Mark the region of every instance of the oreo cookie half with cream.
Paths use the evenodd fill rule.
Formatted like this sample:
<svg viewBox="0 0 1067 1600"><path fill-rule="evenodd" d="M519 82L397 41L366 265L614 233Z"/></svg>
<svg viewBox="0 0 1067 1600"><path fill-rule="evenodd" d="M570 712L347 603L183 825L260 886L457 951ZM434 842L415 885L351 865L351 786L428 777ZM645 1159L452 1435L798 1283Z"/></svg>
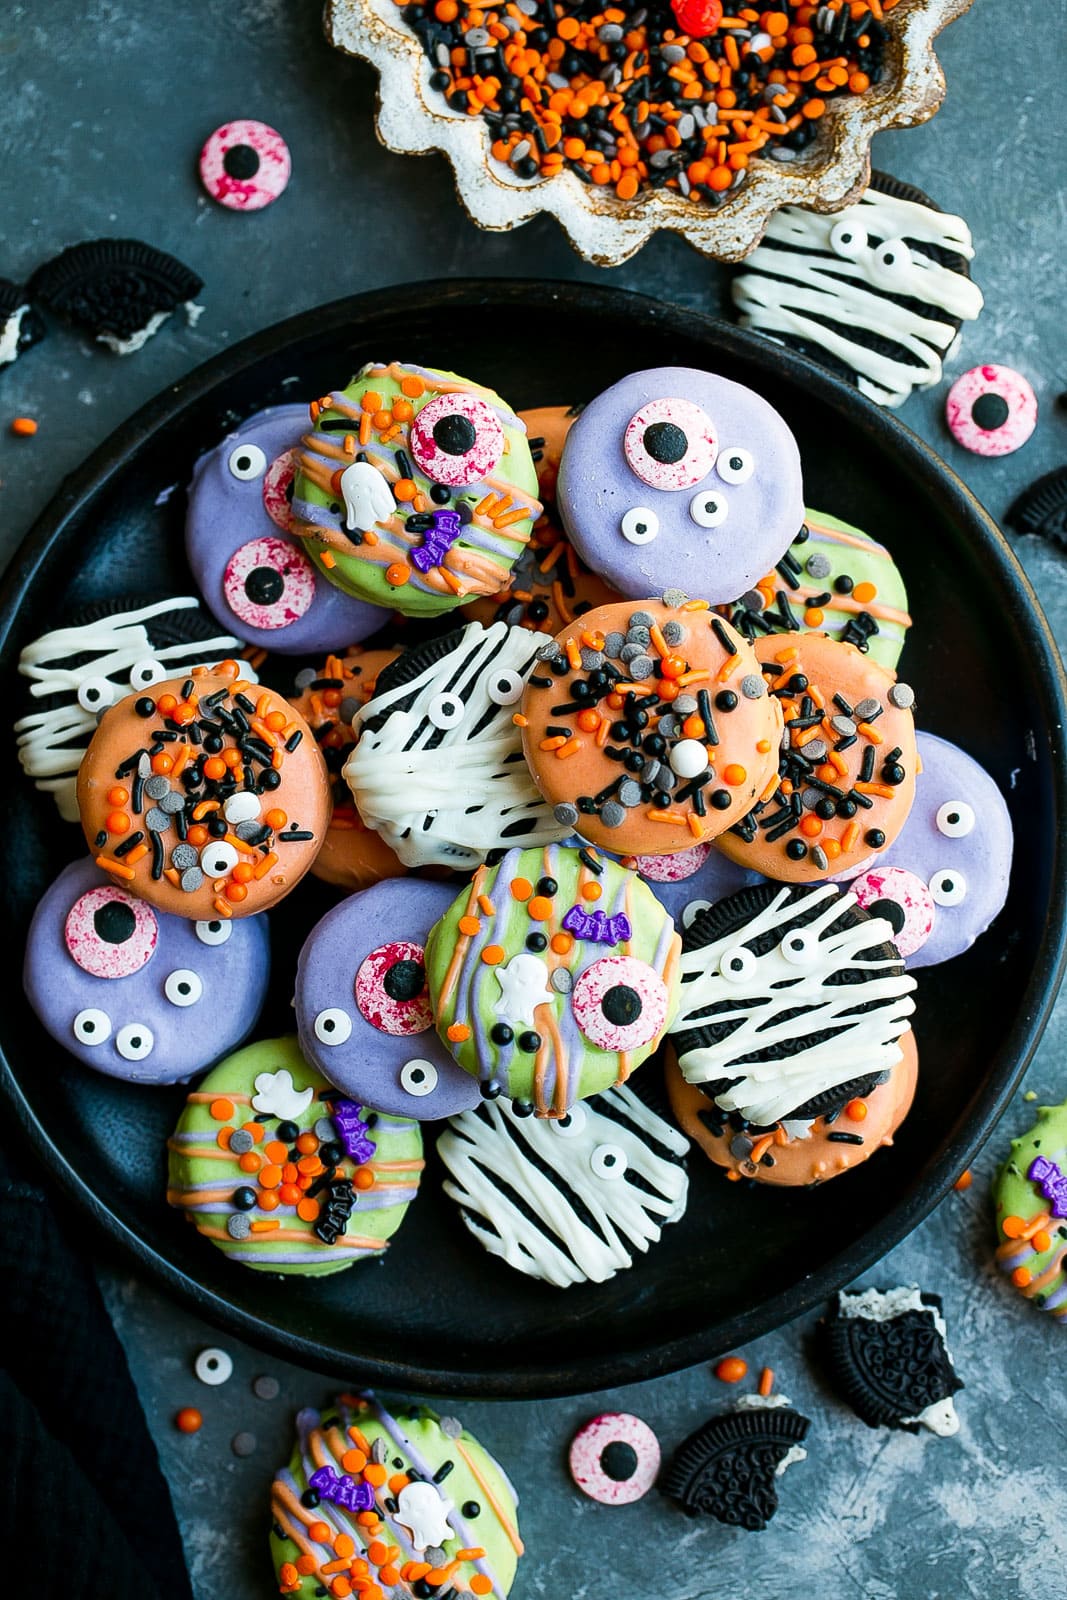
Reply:
<svg viewBox="0 0 1067 1600"><path fill-rule="evenodd" d="M964 219L940 211L923 191L877 171L856 204L826 215L787 205L772 217L759 247L745 259L730 288L739 325L762 333L824 364L878 404L897 407L916 389L940 382L943 360L953 346L964 320L975 320L983 306L983 295L968 273L974 250L970 231Z"/></svg>
<svg viewBox="0 0 1067 1600"><path fill-rule="evenodd" d="M194 596L150 600L146 598L98 602L74 612L68 623L33 640L20 653L18 671L30 681L29 696L32 709L15 723L20 764L39 790L53 795L63 820L78 821L75 787L77 772L101 714L121 698L196 666L240 657L246 647L238 639L222 631ZM256 674L245 660L241 668L245 678L256 682Z"/></svg>
<svg viewBox="0 0 1067 1600"><path fill-rule="evenodd" d="M531 779L515 719L526 682L540 650L553 642L547 635L498 622L487 628L476 622L408 650L380 673L374 695L354 718L358 741L343 771L362 820L383 835L403 864L415 869L438 864L471 871L494 849L535 846L563 840L572 829L557 820Z"/></svg>
<svg viewBox="0 0 1067 1600"><path fill-rule="evenodd" d="M183 309L191 327L204 309L194 302L204 282L178 259L141 241L126 239L100 239L72 245L34 272L28 287L35 302L90 334L120 356L139 350L176 309Z"/></svg>
<svg viewBox="0 0 1067 1600"><path fill-rule="evenodd" d="M810 1421L794 1410L784 1396L749 1394L740 1398L737 1410L713 1417L679 1446L660 1485L662 1492L679 1503L691 1517L704 1513L725 1524L762 1532L778 1508L777 1483L789 1465L807 1458L803 1444Z"/></svg>
<svg viewBox="0 0 1067 1600"><path fill-rule="evenodd" d="M915 1286L904 1286L884 1292L873 1289L840 1292L828 1317L819 1324L819 1339L832 1384L841 1399L871 1428L883 1426L917 1432L923 1428L942 1436L954 1435L960 1428L952 1397L965 1386L957 1375L946 1342L946 1330L940 1297L922 1292Z"/></svg>
<svg viewBox="0 0 1067 1600"><path fill-rule="evenodd" d="M904 1058L899 1039L909 1029L915 985L892 942L891 923L863 912L853 896L832 883L786 887L770 883L742 890L700 913L684 933L681 963L681 1002L670 1032L682 1075L700 1088L722 1109L759 1128L810 1121L869 1089Z"/></svg>
<svg viewBox="0 0 1067 1600"><path fill-rule="evenodd" d="M22 354L45 336L44 323L31 304L28 290L5 278L0 278L0 368L11 364Z"/></svg>

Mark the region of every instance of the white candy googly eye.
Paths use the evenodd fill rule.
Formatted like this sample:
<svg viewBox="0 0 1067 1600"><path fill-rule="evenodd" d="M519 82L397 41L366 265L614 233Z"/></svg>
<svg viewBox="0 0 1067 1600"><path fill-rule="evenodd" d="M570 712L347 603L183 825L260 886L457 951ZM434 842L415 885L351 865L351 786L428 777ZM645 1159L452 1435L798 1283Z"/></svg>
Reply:
<svg viewBox="0 0 1067 1600"><path fill-rule="evenodd" d="M260 477L267 468L267 459L263 450L254 444L241 444L234 448L229 455L227 465L232 476L241 481L251 481Z"/></svg>
<svg viewBox="0 0 1067 1600"><path fill-rule="evenodd" d="M928 886L935 904L945 907L959 906L965 900L967 892L966 880L963 874L953 869L946 868L937 870L931 877Z"/></svg>
<svg viewBox="0 0 1067 1600"><path fill-rule="evenodd" d="M199 1381L209 1386L218 1386L224 1384L232 1376L233 1364L231 1357L221 1349L210 1347L199 1352L194 1363L194 1372Z"/></svg>
<svg viewBox="0 0 1067 1600"><path fill-rule="evenodd" d="M858 222L841 220L832 228L830 235L830 245L835 254L845 259L855 260L866 251L868 244L868 236L866 231Z"/></svg>
<svg viewBox="0 0 1067 1600"><path fill-rule="evenodd" d="M521 698L524 687L524 679L517 673L510 670L504 670L494 673L487 687L488 696L491 702L499 706L505 706L513 704Z"/></svg>
<svg viewBox="0 0 1067 1600"><path fill-rule="evenodd" d="M431 1094L438 1084L438 1070L432 1063L424 1059L416 1058L405 1062L400 1073L400 1086L411 1096L422 1097Z"/></svg>
<svg viewBox="0 0 1067 1600"><path fill-rule="evenodd" d="M352 1031L352 1020L342 1008L327 1008L317 1014L313 1025L316 1038L323 1044L330 1046L338 1046L347 1041Z"/></svg>
<svg viewBox="0 0 1067 1600"><path fill-rule="evenodd" d="M721 451L716 463L716 470L719 477L729 484L742 484L750 478L755 468L755 459L751 452L742 447L727 447Z"/></svg>
<svg viewBox="0 0 1067 1600"><path fill-rule="evenodd" d="M944 836L952 838L961 838L967 836L973 830L975 823L975 812L969 804L960 800L951 800L944 803L937 811L935 820L938 831Z"/></svg>
<svg viewBox="0 0 1067 1600"><path fill-rule="evenodd" d="M719 526L727 520L729 509L727 497L719 490L706 488L697 492L690 501L689 510L691 519L703 528L711 528Z"/></svg>
<svg viewBox="0 0 1067 1600"><path fill-rule="evenodd" d="M434 697L428 708L428 717L433 726L443 730L454 728L462 722L465 710L464 702L456 695L451 693L443 693Z"/></svg>
<svg viewBox="0 0 1067 1600"><path fill-rule="evenodd" d="M805 930L797 929L787 934L778 947L784 959L799 967L811 966L818 956L819 940L815 935Z"/></svg>
<svg viewBox="0 0 1067 1600"><path fill-rule="evenodd" d="M871 276L877 285L892 289L907 279L912 269L913 261L909 246L900 238L883 241L874 252L870 265Z"/></svg>
<svg viewBox="0 0 1067 1600"><path fill-rule="evenodd" d="M590 1167L595 1176L608 1181L620 1180L627 1170L627 1158L621 1147L611 1144L604 1144L596 1147L590 1157Z"/></svg>
<svg viewBox="0 0 1067 1600"><path fill-rule="evenodd" d="M133 691L142 690L166 679L167 675L167 669L162 663L153 658L142 658L135 663L131 669L129 682Z"/></svg>
<svg viewBox="0 0 1067 1600"><path fill-rule="evenodd" d="M227 942L233 933L233 923L223 919L200 920L195 923L195 930L196 936L200 942L208 946L218 946Z"/></svg>
<svg viewBox="0 0 1067 1600"><path fill-rule="evenodd" d="M78 1013L73 1020L72 1031L79 1043L86 1046L93 1046L103 1043L110 1037L112 1029L111 1021L106 1012L96 1008L86 1008Z"/></svg>
<svg viewBox="0 0 1067 1600"><path fill-rule="evenodd" d="M187 1007L195 1004L202 998L203 988L202 981L196 972L190 969L177 969L168 975L164 984L164 995L174 1006Z"/></svg>
<svg viewBox="0 0 1067 1600"><path fill-rule="evenodd" d="M586 1119L586 1112L583 1105L576 1102L562 1118L554 1119L548 1124L559 1137L569 1138L578 1136L585 1129Z"/></svg>
<svg viewBox="0 0 1067 1600"><path fill-rule="evenodd" d="M719 973L726 981L741 983L750 978L755 971L758 963L756 955L745 944L738 944L725 950L719 962Z"/></svg>
<svg viewBox="0 0 1067 1600"><path fill-rule="evenodd" d="M106 677L92 676L83 680L79 685L77 691L77 700L80 707L89 713L97 713L108 708L114 703L118 692L115 686Z"/></svg>
<svg viewBox="0 0 1067 1600"><path fill-rule="evenodd" d="M120 1029L116 1036L115 1042L118 1053L126 1060L135 1062L145 1059L151 1053L154 1046L154 1036L151 1030L141 1023L130 1023Z"/></svg>
<svg viewBox="0 0 1067 1600"><path fill-rule="evenodd" d="M214 878L224 877L237 863L239 858L237 850L225 840L212 840L201 849L200 863L205 875Z"/></svg>
<svg viewBox="0 0 1067 1600"><path fill-rule="evenodd" d="M628 510L621 519L620 530L624 538L633 545L642 545L650 542L657 537L659 530L659 519L655 512L645 507L635 507Z"/></svg>

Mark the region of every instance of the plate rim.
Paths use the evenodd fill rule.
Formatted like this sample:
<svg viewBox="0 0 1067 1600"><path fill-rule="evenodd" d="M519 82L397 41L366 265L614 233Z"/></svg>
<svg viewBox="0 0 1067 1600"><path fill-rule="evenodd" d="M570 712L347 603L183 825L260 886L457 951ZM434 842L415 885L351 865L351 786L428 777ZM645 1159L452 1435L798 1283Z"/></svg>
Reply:
<svg viewBox="0 0 1067 1600"><path fill-rule="evenodd" d="M1067 965L1067 879L1063 823L1067 815L1067 678L1059 651L1033 587L1003 533L975 495L935 450L896 417L869 401L814 361L698 310L624 289L578 281L488 278L419 280L387 289L393 308L501 303L548 312L563 300L590 310L630 305L641 319L683 336L697 331L733 355L791 374L826 403L851 410L862 433L882 452L892 445L947 514L979 526L986 556L999 565L1005 600L1038 656L1051 770L1051 798L1056 830L1049 911L1039 951L1001 1056L1014 1061L997 1088L987 1082L971 1118L873 1229L799 1282L717 1325L571 1367L550 1366L482 1375L444 1361L431 1370L387 1358L361 1362L312 1337L285 1333L204 1286L161 1255L89 1187L35 1115L0 1047L0 1090L41 1162L111 1244L133 1257L156 1285L208 1321L272 1355L350 1381L354 1368L386 1389L484 1399L536 1399L588 1393L657 1377L706 1360L797 1319L874 1264L930 1214L988 1138L1006 1109L1038 1046ZM315 331L343 331L380 304L380 288L309 308L227 347L168 386L114 430L61 484L24 536L0 580L0 660L11 669L11 637L22 601L45 565L61 550L85 499L103 492L168 421L247 369Z"/></svg>

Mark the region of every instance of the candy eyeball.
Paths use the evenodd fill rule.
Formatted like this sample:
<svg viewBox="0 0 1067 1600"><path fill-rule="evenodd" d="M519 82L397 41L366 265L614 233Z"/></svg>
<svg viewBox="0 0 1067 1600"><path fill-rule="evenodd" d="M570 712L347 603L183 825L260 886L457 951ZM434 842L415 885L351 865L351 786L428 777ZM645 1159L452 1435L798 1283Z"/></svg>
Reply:
<svg viewBox="0 0 1067 1600"><path fill-rule="evenodd" d="M474 394L443 393L429 400L417 413L412 424L410 439L412 454L421 472L434 482L457 488L466 487L489 476L501 460L505 446L504 429L498 414L487 401Z"/></svg>
<svg viewBox="0 0 1067 1600"><path fill-rule="evenodd" d="M703 528L714 528L724 524L729 514L729 503L725 494L713 488L706 488L697 492L690 502L690 516L697 525Z"/></svg>
<svg viewBox="0 0 1067 1600"><path fill-rule="evenodd" d="M135 663L131 669L129 681L131 690L140 691L166 679L169 671L161 662L153 658L142 658Z"/></svg>
<svg viewBox="0 0 1067 1600"><path fill-rule="evenodd" d="M272 631L286 628L308 612L315 598L315 579L313 567L301 550L287 540L269 535L245 543L233 552L226 566L223 581L224 596L235 617L250 627Z"/></svg>
<svg viewBox="0 0 1067 1600"><path fill-rule="evenodd" d="M226 208L239 211L254 211L268 206L284 192L291 174L291 156L285 141L276 130L257 120L239 119L218 127L206 141L201 152L199 164L201 180L208 195Z"/></svg>
<svg viewBox="0 0 1067 1600"><path fill-rule="evenodd" d="M118 695L116 687L104 676L90 676L81 681L77 690L77 702L82 709L94 714L104 711L113 704Z"/></svg>
<svg viewBox="0 0 1067 1600"><path fill-rule="evenodd" d="M428 708L428 718L434 726L443 731L456 727L462 722L466 709L463 701L458 695L450 693L442 693L433 698Z"/></svg>
<svg viewBox="0 0 1067 1600"><path fill-rule="evenodd" d="M267 460L264 451L256 444L244 443L235 447L229 455L227 465L232 476L242 482L253 481L263 475L267 466Z"/></svg>
<svg viewBox="0 0 1067 1600"><path fill-rule="evenodd" d="M878 286L889 291L901 289L911 278L914 264L910 249L903 239L889 239L880 243L873 253L870 263L871 277Z"/></svg>
<svg viewBox="0 0 1067 1600"><path fill-rule="evenodd" d="M289 532L295 472L295 451L290 449L284 451L272 460L263 478L262 487L262 499L264 508L274 524L284 532Z"/></svg>
<svg viewBox="0 0 1067 1600"><path fill-rule="evenodd" d="M664 398L649 402L632 417L625 431L623 445L626 458L635 475L652 488L671 491L690 487L705 478L715 464L718 445L714 426L705 412L691 401L675 398Z"/></svg>
<svg viewBox="0 0 1067 1600"><path fill-rule="evenodd" d="M954 382L946 397L945 411L948 427L959 444L978 455L996 457L1012 453L1027 441L1036 427L1038 406L1034 391L1024 376L1005 366L989 364L972 368Z"/></svg>
<svg viewBox="0 0 1067 1600"><path fill-rule="evenodd" d="M819 958L819 940L817 935L804 929L795 929L786 935L779 947L781 954L786 961L799 968L811 967Z"/></svg>
<svg viewBox="0 0 1067 1600"><path fill-rule="evenodd" d="M742 943L726 949L719 960L719 975L729 982L743 984L754 974L758 964L758 959L754 952Z"/></svg>
<svg viewBox="0 0 1067 1600"><path fill-rule="evenodd" d="M360 1013L376 1030L396 1036L409 1036L422 1033L432 1026L433 1013L426 985L425 953L421 944L409 941L394 941L375 948L361 963L355 977L355 997Z"/></svg>
<svg viewBox="0 0 1067 1600"><path fill-rule="evenodd" d="M741 484L747 482L754 472L756 464L752 452L740 446L732 446L722 450L716 464L716 470L719 477L729 484Z"/></svg>
<svg viewBox="0 0 1067 1600"><path fill-rule="evenodd" d="M967 894L967 883L963 874L956 869L940 868L929 879L929 889L935 903L944 907L954 907L963 903Z"/></svg>
<svg viewBox="0 0 1067 1600"><path fill-rule="evenodd" d="M939 832L949 838L962 838L970 834L975 825L975 813L972 807L963 800L948 800L940 806L936 814L935 823Z"/></svg>
<svg viewBox="0 0 1067 1600"><path fill-rule="evenodd" d="M67 915L64 932L67 951L82 970L97 978L120 979L140 970L154 955L159 935L159 924L155 913L147 903L118 888L102 886L90 890L77 899Z"/></svg>
<svg viewBox="0 0 1067 1600"><path fill-rule="evenodd" d="M668 1001L667 988L657 972L646 963L627 956L606 956L594 962L582 972L574 984L572 995L572 1010L581 1030L593 1043L606 1050L627 1051L649 1044L660 1032L666 1020Z"/></svg>
<svg viewBox="0 0 1067 1600"><path fill-rule="evenodd" d="M634 507L626 511L621 519L620 528L622 535L629 543L639 545L649 543L658 536L659 529L659 520L655 512L645 507Z"/></svg>
<svg viewBox="0 0 1067 1600"><path fill-rule="evenodd" d="M865 253L868 247L868 236L864 226L850 219L838 221L830 231L830 246L833 252L844 259L855 260Z"/></svg>
<svg viewBox="0 0 1067 1600"><path fill-rule="evenodd" d="M849 888L859 904L871 916L887 920L892 930L892 942L905 960L922 949L931 936L936 920L936 904L929 888L920 878L906 869L890 866L879 866L869 870L851 883Z"/></svg>
<svg viewBox="0 0 1067 1600"><path fill-rule="evenodd" d="M628 1164L626 1154L619 1145L603 1144L596 1147L590 1157L590 1167L594 1175L606 1181L617 1181L625 1176Z"/></svg>

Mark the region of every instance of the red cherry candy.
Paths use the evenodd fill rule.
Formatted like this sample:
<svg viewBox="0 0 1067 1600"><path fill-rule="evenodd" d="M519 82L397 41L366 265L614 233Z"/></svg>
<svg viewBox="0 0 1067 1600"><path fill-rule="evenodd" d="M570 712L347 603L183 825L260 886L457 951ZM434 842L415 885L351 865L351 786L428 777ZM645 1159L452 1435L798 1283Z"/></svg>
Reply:
<svg viewBox="0 0 1067 1600"><path fill-rule="evenodd" d="M722 0L671 0L671 6L680 29L693 40L707 38L717 30L723 14Z"/></svg>

